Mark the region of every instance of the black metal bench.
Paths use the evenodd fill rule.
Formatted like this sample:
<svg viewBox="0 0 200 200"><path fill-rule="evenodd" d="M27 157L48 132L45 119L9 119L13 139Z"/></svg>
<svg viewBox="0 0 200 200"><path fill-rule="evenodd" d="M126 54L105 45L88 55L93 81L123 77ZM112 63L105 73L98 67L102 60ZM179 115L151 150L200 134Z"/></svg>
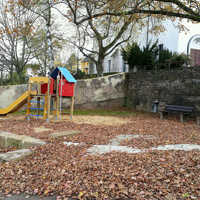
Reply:
<svg viewBox="0 0 200 200"><path fill-rule="evenodd" d="M199 119L198 115L196 115L195 111L195 107L191 106L187 106L171 105L166 105L162 108L163 109L159 111L160 113L160 119L163 119L164 117L164 113L179 113L180 115L180 121L183 122L183 118L184 114L194 114L197 118L196 117L197 121L197 124L199 124Z"/></svg>

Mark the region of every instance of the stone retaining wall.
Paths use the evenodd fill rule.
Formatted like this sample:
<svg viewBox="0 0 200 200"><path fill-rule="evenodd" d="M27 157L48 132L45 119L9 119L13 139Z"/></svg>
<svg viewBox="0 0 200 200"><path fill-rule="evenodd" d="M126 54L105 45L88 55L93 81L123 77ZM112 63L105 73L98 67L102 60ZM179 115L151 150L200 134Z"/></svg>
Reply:
<svg viewBox="0 0 200 200"><path fill-rule="evenodd" d="M75 91L75 109L78 108L97 108L101 107L106 108L120 105L123 103L124 95L124 93L125 73L119 73L119 74L103 77L85 80L81 80L77 81ZM9 86L1 86L0 89L0 108L3 108L9 105L25 92L27 89L27 85L11 85ZM63 107L68 107L70 102L69 99L63 98Z"/></svg>
<svg viewBox="0 0 200 200"><path fill-rule="evenodd" d="M188 68L184 69L175 71L162 71L156 72L144 71L140 71L136 73L132 73L126 74L126 94L129 106L133 107L139 110L152 111L152 104L157 100L160 102L165 102L169 104L184 105L194 105L200 111L200 68Z"/></svg>
<svg viewBox="0 0 200 200"><path fill-rule="evenodd" d="M97 78L85 80L82 80L78 81L76 85L75 100L76 107L87 108L97 108L101 107L105 108L110 107L122 105L122 104L124 100L124 95L125 73L121 73L117 74L104 77Z"/></svg>
<svg viewBox="0 0 200 200"><path fill-rule="evenodd" d="M160 102L165 102L169 104L186 105L194 105L200 111L200 68L188 68L175 71L161 71L157 72L147 71L139 71L135 73L121 73L109 76L85 80L79 80L76 85L75 92L75 109L80 108L110 108L122 106L126 102L128 106L139 110L152 111L152 104L157 100ZM6 86L0 87L0 108L3 108L11 103L24 92L26 91L28 85L17 85L15 86ZM68 107L70 102L66 99L63 99L63 107Z"/></svg>
<svg viewBox="0 0 200 200"><path fill-rule="evenodd" d="M0 108L3 108L8 106L9 105L19 97L26 91L27 91L27 85L25 84L23 85L12 85L4 86L0 86Z"/></svg>

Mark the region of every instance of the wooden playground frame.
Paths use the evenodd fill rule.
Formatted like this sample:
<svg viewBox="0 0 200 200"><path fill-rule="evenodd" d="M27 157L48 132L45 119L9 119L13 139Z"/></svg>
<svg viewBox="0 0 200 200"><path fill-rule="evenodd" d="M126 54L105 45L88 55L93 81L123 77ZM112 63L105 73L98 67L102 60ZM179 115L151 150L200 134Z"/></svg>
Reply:
<svg viewBox="0 0 200 200"><path fill-rule="evenodd" d="M51 105L51 101L53 101L52 107L54 112L53 113L54 118L59 119L61 119L62 109L62 95L63 94L59 95L59 81L62 80L62 75L61 77L56 79L56 93L54 94L50 94L50 87L51 79L48 77L31 77L29 78L28 89L28 93L27 106L26 117L29 121L31 117L37 117L37 118L41 117L48 122L50 121ZM71 99L70 114L70 119L72 119L74 110L74 95L70 97L67 97ZM42 84L46 84L45 83L47 84L47 90L45 94L44 95L41 91ZM32 107L32 98L36 98L37 107ZM37 114L33 115L31 112L32 108L33 109L37 110ZM44 105L42 109L41 107L41 98L43 98L43 103ZM34 85L36 86L36 90L32 90L33 86ZM40 113L41 110L43 110L43 117Z"/></svg>

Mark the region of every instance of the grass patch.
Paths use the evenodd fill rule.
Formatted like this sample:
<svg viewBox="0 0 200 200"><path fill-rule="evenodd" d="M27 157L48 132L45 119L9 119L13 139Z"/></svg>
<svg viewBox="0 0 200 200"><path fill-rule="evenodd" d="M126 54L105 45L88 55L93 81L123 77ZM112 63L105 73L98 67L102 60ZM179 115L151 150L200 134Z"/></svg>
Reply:
<svg viewBox="0 0 200 200"><path fill-rule="evenodd" d="M93 115L108 116L131 116L136 115L136 113L132 113L127 111L121 111L105 110L101 110L97 109L99 110L78 110L74 111L74 115Z"/></svg>
<svg viewBox="0 0 200 200"><path fill-rule="evenodd" d="M94 115L103 116L113 116L124 117L139 116L143 115L144 116L152 116L156 114L154 113L142 111L136 111L135 109L120 107L121 108L109 109L75 109L74 111L74 115L83 115L96 116ZM16 115L26 115L26 111L24 111L20 110L22 111L18 111L12 114ZM70 114L70 109L63 109L62 112L62 114ZM36 114L36 111L31 111L32 114ZM41 115L43 115L43 112L41 112Z"/></svg>
<svg viewBox="0 0 200 200"><path fill-rule="evenodd" d="M116 109L90 109L88 110L84 109L76 110L74 111L74 115L88 115L95 116L93 115L106 116L119 116L124 117L135 116L146 113L144 112L140 112L135 110L123 108L120 108Z"/></svg>

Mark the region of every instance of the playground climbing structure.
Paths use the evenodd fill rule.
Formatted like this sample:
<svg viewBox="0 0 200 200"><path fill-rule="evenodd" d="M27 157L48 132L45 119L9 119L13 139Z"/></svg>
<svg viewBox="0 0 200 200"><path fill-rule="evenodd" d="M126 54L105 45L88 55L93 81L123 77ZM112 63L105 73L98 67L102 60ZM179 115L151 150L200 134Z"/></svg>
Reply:
<svg viewBox="0 0 200 200"><path fill-rule="evenodd" d="M29 77L28 90L10 105L6 108L0 109L0 115L5 115L9 113L14 112L20 108L27 103L26 118L29 120L34 117L35 118L42 118L50 122L50 114L53 113L53 116L57 119L61 119L62 107L63 98L71 98L70 114L70 118L72 119L74 107L74 95L75 85L76 81L69 71L65 68L61 67L56 67L53 71L48 77Z"/></svg>
<svg viewBox="0 0 200 200"><path fill-rule="evenodd" d="M71 100L70 113L70 118L72 119L74 107L74 93L75 85L76 81L69 71L65 68L61 67L56 67L50 75L49 77L33 77L29 79L29 94L27 106L27 112L26 114L28 119L32 116L38 117L42 117L46 120L49 121L51 112L53 111L53 116L57 119L61 119L62 107L63 98L70 98ZM32 94L32 85L36 83L36 89L37 87L36 93ZM37 100L36 101L32 102L37 104L37 106L33 107L32 108L32 104L31 99L33 98ZM33 115L32 113L31 115L31 109L36 110L38 111ZM43 111L43 116L39 114L42 109ZM43 100L41 103L41 98L43 98Z"/></svg>

